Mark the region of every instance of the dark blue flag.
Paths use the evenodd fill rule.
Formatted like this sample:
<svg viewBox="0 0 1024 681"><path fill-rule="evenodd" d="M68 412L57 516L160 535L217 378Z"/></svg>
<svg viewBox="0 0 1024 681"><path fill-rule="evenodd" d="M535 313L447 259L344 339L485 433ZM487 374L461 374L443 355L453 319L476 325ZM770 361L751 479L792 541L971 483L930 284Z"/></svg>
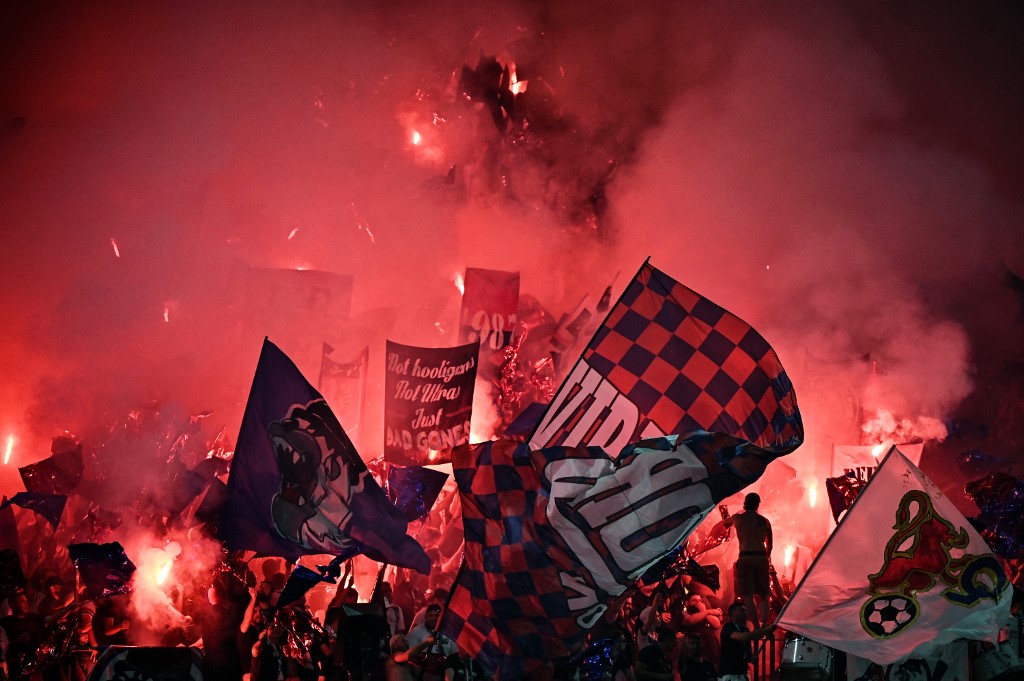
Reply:
<svg viewBox="0 0 1024 681"><path fill-rule="evenodd" d="M129 584L136 567L126 555L121 545L117 542L103 544L89 543L69 544L68 551L72 562L78 570L82 582L89 597L95 599L117 594L125 594L131 591Z"/></svg>
<svg viewBox="0 0 1024 681"><path fill-rule="evenodd" d="M45 459L18 469L25 487L30 492L44 494L67 494L78 486L82 479L84 468L82 449L80 445L69 451L57 452Z"/></svg>
<svg viewBox="0 0 1024 681"><path fill-rule="evenodd" d="M407 521L382 492L322 396L310 385L288 357L270 341L265 339L245 411L227 485L227 497L220 514L219 536L228 548L252 550L265 555L279 556L292 560L303 554L351 555L358 552L380 561L429 573L430 561L420 544L406 534Z"/></svg>
<svg viewBox="0 0 1024 681"><path fill-rule="evenodd" d="M277 601L277 607L282 608L300 599L309 591L321 582L332 583L331 579L313 570L300 565L295 567L291 574Z"/></svg>
<svg viewBox="0 0 1024 681"><path fill-rule="evenodd" d="M49 522L53 529L57 528L67 500L67 495L43 494L28 492L20 492L10 499L3 502L4 506L11 504L33 511L42 516Z"/></svg>
<svg viewBox="0 0 1024 681"><path fill-rule="evenodd" d="M423 467L388 466L387 483L388 496L408 521L426 517L429 513L448 478L447 473Z"/></svg>

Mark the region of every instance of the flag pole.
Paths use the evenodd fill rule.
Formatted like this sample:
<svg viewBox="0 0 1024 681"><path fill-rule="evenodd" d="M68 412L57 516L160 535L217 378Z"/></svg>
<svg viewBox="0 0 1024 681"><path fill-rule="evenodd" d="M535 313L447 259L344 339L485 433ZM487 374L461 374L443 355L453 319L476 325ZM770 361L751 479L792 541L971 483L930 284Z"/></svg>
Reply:
<svg viewBox="0 0 1024 681"><path fill-rule="evenodd" d="M775 620L777 622L781 620L789 605L794 599L823 554L837 535L838 531L849 516L856 505L860 501L871 482L870 479L865 487L860 491L855 499L839 522L815 557L811 564L805 572L801 580L780 611ZM875 470L872 480L897 448L893 444Z"/></svg>
<svg viewBox="0 0 1024 681"><path fill-rule="evenodd" d="M449 607L456 590L465 565L465 545L463 545L463 551L460 565L437 622L432 634L434 641L428 649L428 653L439 645L439 635L444 619L448 613ZM426 663L420 665L420 669L417 677L417 681L423 681L426 668Z"/></svg>
<svg viewBox="0 0 1024 681"><path fill-rule="evenodd" d="M603 328L613 312L623 300L626 292L629 288L628 283L614 304L610 306L598 329ZM554 399L548 404L531 432L526 439L527 443L531 442L537 430L544 421L553 403ZM583 359L583 352L573 365L572 369L566 375L553 395L557 396L565 386L566 379L574 373L576 368ZM630 282L634 282L648 265L650 260L650 255L644 261ZM593 335L584 347L584 352L593 340Z"/></svg>
<svg viewBox="0 0 1024 681"><path fill-rule="evenodd" d="M356 432L360 440L360 444L363 444L364 438L363 425L368 379L368 365L370 348L367 344L363 349L360 355L359 399L359 405L356 429Z"/></svg>

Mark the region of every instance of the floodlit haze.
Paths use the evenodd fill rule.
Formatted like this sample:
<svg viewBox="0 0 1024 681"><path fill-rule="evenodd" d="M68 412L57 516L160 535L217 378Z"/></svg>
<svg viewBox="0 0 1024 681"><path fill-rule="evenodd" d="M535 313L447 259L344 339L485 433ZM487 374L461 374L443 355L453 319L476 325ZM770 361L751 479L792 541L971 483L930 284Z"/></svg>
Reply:
<svg viewBox="0 0 1024 681"><path fill-rule="evenodd" d="M0 343L0 435L18 437L0 483L7 495L22 488L15 468L45 457L50 437L66 429L87 439L140 405L173 405L235 435L263 334L245 323L247 267L326 269L354 276L352 312L360 339L370 338L376 394L383 382L383 337L415 345L450 345L459 307L453 276L468 266L522 271L522 287L558 316L616 279L616 295L648 255L655 266L751 322L774 346L795 381L809 440L787 463L821 479L833 442L859 443L859 418L880 409L907 420L906 432L938 442L923 458L948 487L960 473L953 460L970 448L1010 461L1024 442L1024 327L1020 297L1005 283L1008 268L1024 276L1023 128L1024 12L1013 3L892 9L867 3L771 3L417 2L198 3L7 3L0 11L0 217L0 305L6 325ZM457 94L462 65L476 66L481 54L515 65L540 116L529 140L500 141L486 112ZM377 400L370 433L382 433Z"/></svg>

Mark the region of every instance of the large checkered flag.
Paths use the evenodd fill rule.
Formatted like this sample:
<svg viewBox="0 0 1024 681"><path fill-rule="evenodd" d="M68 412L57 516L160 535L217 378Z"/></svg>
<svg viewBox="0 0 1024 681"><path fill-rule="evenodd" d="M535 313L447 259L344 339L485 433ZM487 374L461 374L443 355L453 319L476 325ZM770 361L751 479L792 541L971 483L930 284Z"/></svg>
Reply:
<svg viewBox="0 0 1024 681"><path fill-rule="evenodd" d="M704 430L739 437L778 455L790 452L803 442L803 428L791 382L772 347L749 324L645 262L586 348L544 414L530 440L532 450L555 446L599 446L611 454L640 439Z"/></svg>
<svg viewBox="0 0 1024 681"><path fill-rule="evenodd" d="M646 570L677 548L715 505L758 479L772 459L796 449L804 437L792 387L773 349L751 326L645 263L586 349L545 414L529 445L504 440L455 449L452 461L462 503L465 534L464 563L452 591L443 630L500 681L524 679L546 661L577 652L589 628L599 620L613 598L625 592Z"/></svg>

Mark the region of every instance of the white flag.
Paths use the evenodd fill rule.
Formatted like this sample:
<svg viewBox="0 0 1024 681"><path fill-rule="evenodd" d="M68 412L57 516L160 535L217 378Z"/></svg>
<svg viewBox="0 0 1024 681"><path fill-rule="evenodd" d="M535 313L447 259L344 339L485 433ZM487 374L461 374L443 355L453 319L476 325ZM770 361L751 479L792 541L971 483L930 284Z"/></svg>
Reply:
<svg viewBox="0 0 1024 681"><path fill-rule="evenodd" d="M1012 589L998 559L952 503L922 472L894 447L890 450L829 539L777 620L779 627L884 666L909 657L926 658L957 638L997 641L999 630L1008 620Z"/></svg>

